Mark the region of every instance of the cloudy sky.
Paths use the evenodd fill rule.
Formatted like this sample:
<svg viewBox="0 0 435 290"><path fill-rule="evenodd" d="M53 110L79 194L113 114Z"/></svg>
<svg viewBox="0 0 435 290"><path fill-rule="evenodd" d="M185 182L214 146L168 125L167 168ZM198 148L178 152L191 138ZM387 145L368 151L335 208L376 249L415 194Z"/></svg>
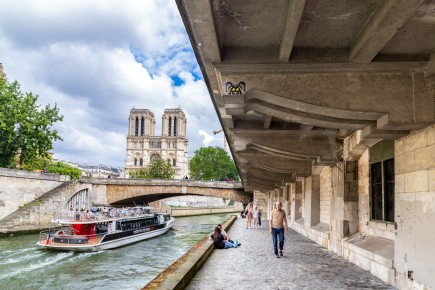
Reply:
<svg viewBox="0 0 435 290"><path fill-rule="evenodd" d="M64 140L54 143L55 158L68 161L103 164L120 167L124 165L129 110L133 107L150 109L154 114L156 119L156 135L161 135L161 118L165 108L181 107L186 114L188 123L189 156L193 156L195 150L203 146L223 146L223 134L213 136L212 131L221 128L174 0L2 0L0 11L0 60L9 81L17 80L21 85L22 91L37 94L41 105L57 103L64 120L55 126Z"/></svg>

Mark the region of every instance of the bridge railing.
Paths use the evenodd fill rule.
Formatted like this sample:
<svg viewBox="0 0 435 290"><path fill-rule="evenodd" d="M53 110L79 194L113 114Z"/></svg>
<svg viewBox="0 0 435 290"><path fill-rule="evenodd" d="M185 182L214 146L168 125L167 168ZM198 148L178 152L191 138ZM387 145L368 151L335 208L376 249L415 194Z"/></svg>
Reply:
<svg viewBox="0 0 435 290"><path fill-rule="evenodd" d="M224 188L239 189L243 188L241 182L214 181L209 181L189 179L147 179L107 178L98 178L86 177L82 176L79 180L84 183L99 184L115 184L126 185L130 184L137 185L160 185L162 186L167 185L184 186L201 187Z"/></svg>

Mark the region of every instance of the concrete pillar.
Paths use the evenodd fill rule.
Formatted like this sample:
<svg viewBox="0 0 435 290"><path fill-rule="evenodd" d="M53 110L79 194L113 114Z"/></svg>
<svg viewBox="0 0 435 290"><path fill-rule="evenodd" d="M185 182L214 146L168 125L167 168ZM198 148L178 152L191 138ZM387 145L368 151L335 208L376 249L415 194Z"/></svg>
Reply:
<svg viewBox="0 0 435 290"><path fill-rule="evenodd" d="M335 212L331 215L332 223L331 225L333 233L339 239L349 236L358 232L358 223L359 219L358 214L358 167L356 161L350 161L346 162L337 163L337 166L332 169L332 182L334 198L333 202L334 204L332 208Z"/></svg>
<svg viewBox="0 0 435 290"><path fill-rule="evenodd" d="M294 201L292 204L291 217L291 221L294 222L301 218L302 218L302 203L303 183L304 178L298 178L296 182L295 183Z"/></svg>
<svg viewBox="0 0 435 290"><path fill-rule="evenodd" d="M286 183L282 188L283 190L283 198L282 200L283 204L282 209L285 210L286 214L289 215L290 215L290 198L289 193L290 189L290 185Z"/></svg>
<svg viewBox="0 0 435 290"><path fill-rule="evenodd" d="M268 191L267 194L267 218L270 219L270 215L272 210L273 210L273 196L272 192L274 191Z"/></svg>
<svg viewBox="0 0 435 290"><path fill-rule="evenodd" d="M316 225L320 222L320 175L313 175L305 179L305 204L304 202L305 211L304 222L306 227L309 228Z"/></svg>
<svg viewBox="0 0 435 290"><path fill-rule="evenodd" d="M358 224L359 226L358 203L359 198L358 185L358 161L350 161L346 163L345 179L344 202L344 220L347 224L348 235L353 235L359 231Z"/></svg>
<svg viewBox="0 0 435 290"><path fill-rule="evenodd" d="M267 213L268 207L268 196L266 193L256 190L254 190L254 198L253 203L254 201L254 206L257 206L260 211L264 214ZM266 216L268 215L264 215L264 218L268 217Z"/></svg>
<svg viewBox="0 0 435 290"><path fill-rule="evenodd" d="M293 205L295 202L295 193L296 183L292 182L293 183L287 183L287 189L289 202L288 205L288 210L287 215L293 217ZM293 223L293 220L292 221Z"/></svg>

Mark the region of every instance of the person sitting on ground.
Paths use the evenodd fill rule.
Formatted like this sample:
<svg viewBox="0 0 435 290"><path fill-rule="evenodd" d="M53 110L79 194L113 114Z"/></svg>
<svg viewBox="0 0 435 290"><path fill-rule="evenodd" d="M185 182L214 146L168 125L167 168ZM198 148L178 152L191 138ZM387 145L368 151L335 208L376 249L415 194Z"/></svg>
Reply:
<svg viewBox="0 0 435 290"><path fill-rule="evenodd" d="M225 239L226 238L222 235L221 230L218 226L216 226L212 235L211 234L211 239L212 239L214 243L214 247L217 249L224 249L233 248L237 247L238 243L238 241L235 241L235 243L232 243Z"/></svg>
<svg viewBox="0 0 435 290"><path fill-rule="evenodd" d="M219 227L221 229L221 233L224 237L225 239L229 241L229 242L234 244L235 243L232 239L231 241L229 234L227 234L227 232L223 229L221 224L218 224L217 227ZM237 239L236 241L238 242L237 245L237 246L241 246L241 242L240 244Z"/></svg>

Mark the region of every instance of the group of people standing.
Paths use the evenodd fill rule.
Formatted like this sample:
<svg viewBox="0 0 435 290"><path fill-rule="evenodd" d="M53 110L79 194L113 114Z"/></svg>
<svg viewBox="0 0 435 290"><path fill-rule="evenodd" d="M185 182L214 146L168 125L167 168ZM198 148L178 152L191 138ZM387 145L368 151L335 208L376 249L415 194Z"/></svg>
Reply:
<svg viewBox="0 0 435 290"><path fill-rule="evenodd" d="M269 222L269 232L272 236L274 255L278 258L283 257L284 243L284 234L288 234L288 224L286 212L282 208L282 203L278 200L270 215ZM213 239L215 248L223 249L234 248L241 245L238 241L232 241L226 232L223 230L221 224L217 225L210 238ZM257 225L261 226L261 213L258 208L253 206L252 202L247 205L247 206L244 212L246 215L246 227L247 229L251 228L251 223L254 219L254 227L257 228Z"/></svg>
<svg viewBox="0 0 435 290"><path fill-rule="evenodd" d="M245 212L246 218L246 229L250 229L253 221L254 224L253 224L252 228L261 226L261 212L256 205L254 209L254 207L252 202L250 202L245 209L244 214Z"/></svg>

